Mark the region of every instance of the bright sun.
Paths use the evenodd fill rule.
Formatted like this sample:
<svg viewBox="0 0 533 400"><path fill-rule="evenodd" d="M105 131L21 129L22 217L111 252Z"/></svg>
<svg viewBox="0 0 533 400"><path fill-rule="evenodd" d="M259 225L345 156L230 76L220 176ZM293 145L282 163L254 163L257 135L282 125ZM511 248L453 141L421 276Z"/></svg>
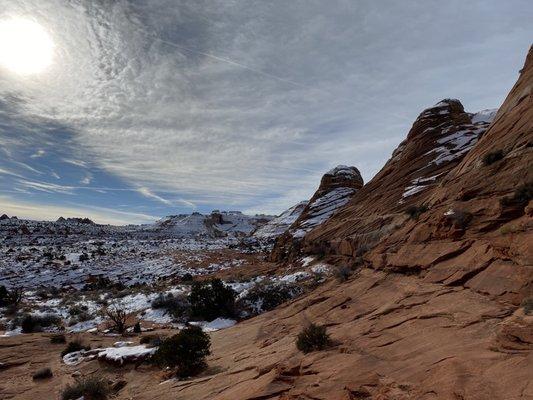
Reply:
<svg viewBox="0 0 533 400"><path fill-rule="evenodd" d="M50 36L40 24L28 19L17 18L6 20L0 20L0 66L18 74L25 75L34 74L42 71L51 64L52 60L54 44Z"/></svg>

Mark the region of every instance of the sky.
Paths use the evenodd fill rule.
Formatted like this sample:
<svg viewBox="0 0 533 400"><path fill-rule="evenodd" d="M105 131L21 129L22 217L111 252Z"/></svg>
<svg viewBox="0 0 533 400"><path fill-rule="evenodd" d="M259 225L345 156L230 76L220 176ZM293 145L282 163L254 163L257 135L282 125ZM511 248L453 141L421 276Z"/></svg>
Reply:
<svg viewBox="0 0 533 400"><path fill-rule="evenodd" d="M324 172L341 163L358 167L366 183L376 174L406 135L419 113L444 98L458 98L469 112L499 106L516 80L533 37L533 3L529 0L436 1L260 0L189 1L169 0L0 0L0 213L35 219L56 219L60 216L87 216L102 224L148 223L166 215L218 209L277 214L314 193ZM11 50L24 53L18 65L10 54Z"/></svg>

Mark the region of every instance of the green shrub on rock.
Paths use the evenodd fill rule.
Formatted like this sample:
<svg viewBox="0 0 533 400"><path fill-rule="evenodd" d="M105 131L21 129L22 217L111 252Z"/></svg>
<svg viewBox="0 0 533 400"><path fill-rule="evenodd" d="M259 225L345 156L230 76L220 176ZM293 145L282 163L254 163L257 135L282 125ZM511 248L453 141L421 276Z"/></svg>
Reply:
<svg viewBox="0 0 533 400"><path fill-rule="evenodd" d="M196 375L207 368L206 358L210 353L210 337L199 327L195 326L191 326L184 329L177 334L164 340L160 345L153 357L153 362L162 367L177 368L177 375L181 377L187 377Z"/></svg>
<svg viewBox="0 0 533 400"><path fill-rule="evenodd" d="M303 329L300 333L297 338L296 345L299 350L306 353L323 350L328 347L331 343L329 336L326 331L326 327L313 324L311 324Z"/></svg>
<svg viewBox="0 0 533 400"><path fill-rule="evenodd" d="M106 400L111 392L109 385L105 379L100 377L89 377L78 380L73 384L67 386L62 392L61 399L64 400L78 400L82 397L87 400Z"/></svg>
<svg viewBox="0 0 533 400"><path fill-rule="evenodd" d="M225 286L223 282L219 279L213 279L213 280L201 282L194 282L189 297L192 317L211 321L219 317L231 318L235 316L235 291L229 287Z"/></svg>

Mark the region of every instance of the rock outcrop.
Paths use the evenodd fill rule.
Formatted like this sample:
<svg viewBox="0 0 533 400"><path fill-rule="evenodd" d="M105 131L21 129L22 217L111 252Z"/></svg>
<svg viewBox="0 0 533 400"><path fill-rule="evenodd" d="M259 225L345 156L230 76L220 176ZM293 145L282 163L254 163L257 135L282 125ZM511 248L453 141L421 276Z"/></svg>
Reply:
<svg viewBox="0 0 533 400"><path fill-rule="evenodd" d="M529 204L533 190L533 54L531 50L519 79L487 129L485 120L472 124L472 117L465 113L457 101L443 101L420 115L404 143L395 152L392 158L375 178L355 195L351 202L320 227L306 235L303 250L309 253L320 251L349 260L354 258L361 246L373 248L364 258L375 268L420 274L427 281L469 287L482 293L498 296L517 305L531 291L533 274L531 246L532 208ZM407 206L419 206L423 204L429 209L422 208L411 218L404 212Z"/></svg>
<svg viewBox="0 0 533 400"><path fill-rule="evenodd" d="M332 219L333 212L312 225L300 230L296 224L292 226L288 233L279 238L272 256L273 260L281 261L293 258L299 255L302 248L305 252L316 253L332 252L352 256L361 248L366 248L376 243L378 239L389 232L398 222L397 216L413 205L421 205L430 193L430 189L436 187L444 178L448 172L458 164L484 133L494 115L494 110L486 110L476 114L466 113L460 101L452 99L445 99L422 112L416 120L406 138L393 153L391 158L377 175L363 187L361 179L355 179L354 184L343 199L345 203L335 208L336 214ZM321 188L335 182L326 173L321 183ZM321 193L320 187L315 197ZM302 213L302 219L307 215Z"/></svg>
<svg viewBox="0 0 533 400"><path fill-rule="evenodd" d="M306 205L297 219L290 226L284 234L280 236L277 240L271 256L272 260L277 261L284 259L290 254L295 254L298 250L300 241L304 238L307 233L327 220L340 208L346 204L363 185L363 180L359 171L356 167L351 166L339 165L323 175L318 189Z"/></svg>

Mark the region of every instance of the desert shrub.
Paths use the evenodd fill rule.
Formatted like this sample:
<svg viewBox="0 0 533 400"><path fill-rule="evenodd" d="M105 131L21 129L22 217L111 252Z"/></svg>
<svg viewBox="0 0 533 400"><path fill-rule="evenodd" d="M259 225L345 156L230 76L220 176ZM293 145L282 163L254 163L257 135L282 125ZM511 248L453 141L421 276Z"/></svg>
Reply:
<svg viewBox="0 0 533 400"><path fill-rule="evenodd" d="M100 377L93 376L81 379L72 384L67 386L62 392L61 397L62 400L77 400L82 397L88 400L106 400L111 392L110 388L106 380Z"/></svg>
<svg viewBox="0 0 533 400"><path fill-rule="evenodd" d="M47 379L53 377L53 374L51 369L47 367L37 370L32 376L33 380Z"/></svg>
<svg viewBox="0 0 533 400"><path fill-rule="evenodd" d="M425 205L415 206L417 205L412 205L407 208L405 212L408 214L410 219L417 219L424 213L428 211L428 207Z"/></svg>
<svg viewBox="0 0 533 400"><path fill-rule="evenodd" d="M170 315L177 319L183 320L187 320L190 314L191 307L188 300L186 296L182 295L174 295L170 293L165 294L161 293L151 302L151 307L155 309L163 309Z"/></svg>
<svg viewBox="0 0 533 400"><path fill-rule="evenodd" d="M158 335L154 334L152 335L145 335L140 338L140 344L145 344L149 346L147 347L159 347L163 341L163 338Z"/></svg>
<svg viewBox="0 0 533 400"><path fill-rule="evenodd" d="M22 301L23 293L23 288L13 288L9 290L4 286L0 286L0 307L17 306Z"/></svg>
<svg viewBox="0 0 533 400"><path fill-rule="evenodd" d="M103 316L106 317L111 321L113 330L120 334L123 334L129 326L128 325L128 319L130 318L130 314L125 311L119 304L115 304L108 307L104 307L102 311Z"/></svg>
<svg viewBox="0 0 533 400"><path fill-rule="evenodd" d="M156 364L163 367L177 368L177 375L181 377L185 377L197 375L207 367L206 358L210 353L210 337L199 327L195 326L191 326L184 329L177 334L163 341L154 355L153 359Z"/></svg>
<svg viewBox="0 0 533 400"><path fill-rule="evenodd" d="M85 284L82 290L86 291L103 290L121 290L125 289L125 285L121 282L118 281L116 282L106 277L102 276L98 276Z"/></svg>
<svg viewBox="0 0 533 400"><path fill-rule="evenodd" d="M50 338L50 343L55 344L65 344L66 342L66 338L64 334L55 334L57 335L52 335Z"/></svg>
<svg viewBox="0 0 533 400"><path fill-rule="evenodd" d="M84 322L92 319L93 317L88 311L88 307L84 305L74 305L69 308L69 313L72 317L69 321L69 325L73 325L80 322Z"/></svg>
<svg viewBox="0 0 533 400"><path fill-rule="evenodd" d="M65 349L61 352L61 356L63 357L67 354L83 350L90 350L90 346L85 344L79 339L74 339L68 343Z"/></svg>
<svg viewBox="0 0 533 400"><path fill-rule="evenodd" d="M59 289L56 287L48 287L46 288L41 288L37 290L36 294L39 298L44 300L50 298L59 297L60 293Z"/></svg>
<svg viewBox="0 0 533 400"><path fill-rule="evenodd" d="M302 290L300 286L292 284L267 284L259 283L249 290L247 294L243 298L239 300L239 305L245 315L254 315L265 311L269 311L302 293Z"/></svg>
<svg viewBox="0 0 533 400"><path fill-rule="evenodd" d="M6 299L8 295L8 291L5 286L1 285L0 286L0 306L2 306L2 307L6 305Z"/></svg>
<svg viewBox="0 0 533 400"><path fill-rule="evenodd" d="M454 210L448 217L449 221L451 222L453 226L459 229L464 229L469 225L473 218L473 214L469 212L461 210Z"/></svg>
<svg viewBox="0 0 533 400"><path fill-rule="evenodd" d="M525 207L533 197L533 182L529 182L523 185L522 185L516 189L514 194L510 197L506 197L502 198L500 202L502 206L506 207L507 206L511 206L515 205L518 206Z"/></svg>
<svg viewBox="0 0 533 400"><path fill-rule="evenodd" d="M482 160L484 165L487 166L492 164L504 158L504 155L503 150L495 150L484 155Z"/></svg>
<svg viewBox="0 0 533 400"><path fill-rule="evenodd" d="M296 345L299 350L305 353L322 350L328 347L331 342L329 336L326 331L326 327L313 324L310 324L299 333L297 338Z"/></svg>
<svg viewBox="0 0 533 400"><path fill-rule="evenodd" d="M71 306L68 311L71 316L74 316L79 315L88 311L88 307L85 305L80 305L76 304L76 305Z"/></svg>
<svg viewBox="0 0 533 400"><path fill-rule="evenodd" d="M92 319L93 319L93 317L90 313L84 312L77 315L69 320L69 325L71 326L77 323L88 321Z"/></svg>
<svg viewBox="0 0 533 400"><path fill-rule="evenodd" d="M204 319L208 321L212 321L218 317L234 317L235 313L235 292L230 288L225 286L223 282L219 279L202 282L194 282L189 297L189 301L191 305L191 315L196 318Z"/></svg>
<svg viewBox="0 0 533 400"><path fill-rule="evenodd" d="M352 274L353 270L346 266L342 265L338 266L334 269L334 275L339 282L344 282L348 280Z"/></svg>
<svg viewBox="0 0 533 400"><path fill-rule="evenodd" d="M56 315L52 314L47 314L39 316L28 314L22 316L20 323L21 329L23 333L41 332L45 328L52 326L59 326L61 323L61 318Z"/></svg>
<svg viewBox="0 0 533 400"><path fill-rule="evenodd" d="M527 297L529 298L525 298L522 302L522 306L524 309L525 314L528 315L533 314L533 297Z"/></svg>

